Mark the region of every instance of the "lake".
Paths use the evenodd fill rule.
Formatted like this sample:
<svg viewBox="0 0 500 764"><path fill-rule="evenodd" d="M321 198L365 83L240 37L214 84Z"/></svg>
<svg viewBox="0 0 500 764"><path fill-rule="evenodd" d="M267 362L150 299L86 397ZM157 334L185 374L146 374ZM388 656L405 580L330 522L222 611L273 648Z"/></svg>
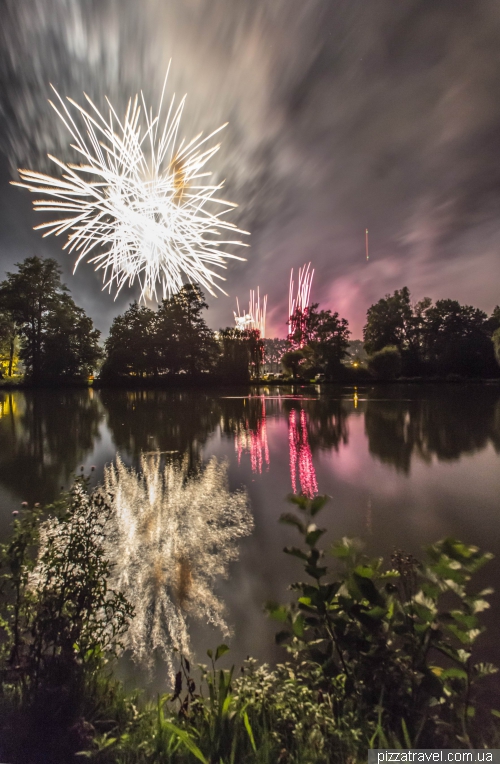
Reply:
<svg viewBox="0 0 500 764"><path fill-rule="evenodd" d="M272 642L277 627L263 613L264 601L288 599L287 585L303 576L299 562L281 553L284 546L299 541L292 529L277 522L281 513L288 510L287 495L296 492L329 494L330 499L318 523L328 528L328 540L350 535L363 538L371 555L390 555L396 548L418 555L424 545L450 535L494 553L496 558L478 575L478 586L491 585L500 592L500 386L473 385L399 385L352 388L284 387L177 392L154 390L77 390L0 392L0 536L7 539L13 513L24 502L52 502L83 468L93 485L102 481L105 466L120 460L121 471L113 473L135 507L121 522L122 537L115 550L118 567L125 567L124 544L137 544L136 561L127 570L129 586L138 606L148 598L161 598L168 587L175 593L178 622L170 616L168 596L162 606L171 630L184 628L197 659L205 659L205 650L225 640L231 646L231 660L239 665L248 655L271 662L283 657ZM166 468L172 496L168 516L163 517L161 489L141 525L130 513L140 512L140 490L153 491L154 473ZM500 665L500 647L494 633L499 624L500 598L495 594L492 609L485 613L490 632L481 638L482 651ZM156 561L158 542L170 560ZM140 482L140 469L148 470L149 488ZM151 601L142 617L149 617L157 604ZM229 638L220 631L224 624L233 632ZM241 490L248 493L249 511Z"/></svg>

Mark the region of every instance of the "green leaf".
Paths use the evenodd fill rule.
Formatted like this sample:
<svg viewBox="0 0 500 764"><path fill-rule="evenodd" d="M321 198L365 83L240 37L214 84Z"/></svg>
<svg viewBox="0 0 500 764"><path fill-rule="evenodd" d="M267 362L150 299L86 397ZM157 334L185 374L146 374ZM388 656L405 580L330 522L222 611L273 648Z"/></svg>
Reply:
<svg viewBox="0 0 500 764"><path fill-rule="evenodd" d="M190 752L203 764L209 764L208 760L204 756L187 731L181 729L169 721L164 721L164 727L177 737Z"/></svg>
<svg viewBox="0 0 500 764"><path fill-rule="evenodd" d="M287 524L296 527L302 534L306 534L306 527L296 515L289 513L283 513L279 519L280 523Z"/></svg>
<svg viewBox="0 0 500 764"><path fill-rule="evenodd" d="M303 560L308 562L309 558L308 554L304 552L300 549L295 547L285 547L283 551L287 554L293 556L297 557Z"/></svg>
<svg viewBox="0 0 500 764"><path fill-rule="evenodd" d="M383 601L372 580L353 572L353 579L363 598L367 599L372 604L377 604L381 605Z"/></svg>
<svg viewBox="0 0 500 764"><path fill-rule="evenodd" d="M275 636L275 641L277 645L281 645L291 637L291 635L289 631L279 631Z"/></svg>
<svg viewBox="0 0 500 764"><path fill-rule="evenodd" d="M321 510L328 500L328 496L317 496L311 501L310 510L311 516L313 517Z"/></svg>
<svg viewBox="0 0 500 764"><path fill-rule="evenodd" d="M463 679L467 680L468 676L467 672L465 670L458 667L452 667L442 671L441 676L442 679L449 678L456 678Z"/></svg>
<svg viewBox="0 0 500 764"><path fill-rule="evenodd" d="M327 531L324 529L319 529L314 525L310 525L307 530L308 530L305 539L306 544L310 546L315 546L320 537Z"/></svg>
<svg viewBox="0 0 500 764"><path fill-rule="evenodd" d="M285 622L288 620L289 612L289 608L285 605L270 602L266 604L266 609L271 618L277 621L281 622Z"/></svg>
<svg viewBox="0 0 500 764"><path fill-rule="evenodd" d="M222 644L217 647L217 648L215 656L215 661L216 661L221 657L227 653L230 649L227 645L223 644Z"/></svg>
<svg viewBox="0 0 500 764"><path fill-rule="evenodd" d="M254 753L257 753L257 750L253 733L246 710L243 713L243 717L244 725L248 735Z"/></svg>
<svg viewBox="0 0 500 764"><path fill-rule="evenodd" d="M302 615L298 615L292 624L293 634L301 639L303 637L305 632L304 625L304 618Z"/></svg>

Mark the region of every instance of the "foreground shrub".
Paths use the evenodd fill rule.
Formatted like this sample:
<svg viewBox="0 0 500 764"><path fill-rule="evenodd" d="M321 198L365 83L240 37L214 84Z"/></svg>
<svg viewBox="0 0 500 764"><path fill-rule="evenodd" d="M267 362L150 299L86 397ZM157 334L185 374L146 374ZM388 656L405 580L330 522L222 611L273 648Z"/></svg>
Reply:
<svg viewBox="0 0 500 764"><path fill-rule="evenodd" d="M298 512L283 515L281 521L295 526L303 538L303 548L286 548L286 552L302 560L309 580L291 586L298 594L297 602L289 606L270 606L271 613L289 627L277 635L278 642L287 646L294 659L322 669L318 689L330 696L339 715L355 714L363 727L367 723L377 724L371 744L402 743L421 747L469 745L475 740L476 686L479 680L497 671L491 664L475 663L472 655L475 642L484 629L480 626L479 614L489 606L486 598L492 590L472 594L468 587L471 577L492 556L449 538L428 548L425 563L399 551L394 554L389 568L384 568L382 558L370 559L363 555L361 542L344 539L329 550L342 567L338 576L326 565L325 554L317 545L325 530L317 527L314 521L324 504L325 498L293 497Z"/></svg>
<svg viewBox="0 0 500 764"><path fill-rule="evenodd" d="M45 747L54 762L68 755L72 745L79 745L89 737L89 730L82 719L87 704L92 705L97 675L108 657L116 652L133 611L121 593L108 589L109 565L104 553L104 534L111 510L104 496L98 492L89 497L83 482L78 481L66 499L53 507L50 517L45 518L41 510L31 510L15 522L11 542L1 548L2 607L0 620L2 701L11 708L0 730L3 747L0 751L3 758L34 756Z"/></svg>
<svg viewBox="0 0 500 764"><path fill-rule="evenodd" d="M319 543L325 532L315 524L325 498L292 497L296 511L280 518L300 531L303 544L284 550L303 562L308 581L292 585L297 600L290 605L269 605L271 614L284 625L276 640L287 647L291 660L273 669L249 659L238 676L216 664L229 649L224 644L207 653L211 663L193 671L187 658L178 655L174 689L151 703L137 692L129 693L112 676L113 660L133 612L123 595L109 588L110 566L105 553L111 506L102 492L88 495L84 483L78 481L71 493L47 514L39 510L26 511L14 524L12 540L1 552L0 759L18 764L69 764L86 758L104 764L328 764L333 761L364 762L368 747L479 747L495 741L477 721L477 686L495 667L474 662L473 649L482 629L479 616L487 606L488 590L476 594L469 591L471 576L492 556L450 538L431 546L423 563L403 552L395 552L388 567L363 555L361 542L345 539L331 548L332 565Z"/></svg>

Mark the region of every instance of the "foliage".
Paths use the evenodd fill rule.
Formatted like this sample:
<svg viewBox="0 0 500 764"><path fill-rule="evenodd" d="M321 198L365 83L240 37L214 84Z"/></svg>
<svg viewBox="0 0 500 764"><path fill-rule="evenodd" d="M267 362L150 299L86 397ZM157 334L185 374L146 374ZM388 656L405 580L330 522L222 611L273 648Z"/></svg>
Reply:
<svg viewBox="0 0 500 764"><path fill-rule="evenodd" d="M155 351L156 340L155 335L155 312L144 306L139 306L137 302L133 302L125 313L116 317L113 321L108 337L105 342L106 359L101 370L101 377L135 374L141 377L151 372L158 373L158 363Z"/></svg>
<svg viewBox="0 0 500 764"><path fill-rule="evenodd" d="M487 314L470 306L463 306L453 300L438 300L427 312L424 340L424 352L433 369L442 374L459 374L465 376L485 376L495 371L494 355L488 327Z"/></svg>
<svg viewBox="0 0 500 764"><path fill-rule="evenodd" d="M269 605L270 612L283 626L276 640L287 647L292 660L273 669L249 659L236 678L234 670L217 667L228 651L226 644L207 652L210 666L199 666L194 675L188 660L178 654L179 668L172 691L152 702L125 690L106 670L106 656L116 653L132 610L121 595L108 589L109 564L102 553L110 509L103 493L89 494L79 480L70 494L47 513L34 507L14 522L13 540L2 548L2 638L0 710L0 755L13 762L64 764L85 759L104 764L326 764L335 761L363 761L368 747L481 747L487 741L478 737L476 684L496 669L473 661L473 647L483 629L479 620L491 590L475 594L469 591L471 576L492 556L450 538L431 546L423 563L402 552L395 552L387 569L380 559L367 559L359 542L345 539L330 548L337 570L330 566L319 543L325 531L315 525L326 498L291 497L296 510L280 519L300 531L303 545L284 550L303 562L308 580L291 586L297 597L291 605Z"/></svg>
<svg viewBox="0 0 500 764"><path fill-rule="evenodd" d="M28 258L17 265L18 273L7 273L7 279L0 284L0 303L14 328L10 333L21 336L22 342L20 356L25 366L27 377L34 382L60 378L84 379L94 368L101 355L98 343L100 332L94 329L91 319L86 316L83 310L75 305L67 289L61 282L61 269L55 260L36 257Z"/></svg>
<svg viewBox="0 0 500 764"><path fill-rule="evenodd" d="M297 349L295 350L289 350L282 355L281 361L284 371L292 375L294 380L298 377L299 371L301 367L306 359L306 355L303 349Z"/></svg>
<svg viewBox="0 0 500 764"><path fill-rule="evenodd" d="M186 284L180 291L162 302L157 311L133 303L125 313L115 318L105 344L106 358L101 371L101 378L138 377L185 374L194 377L214 370L218 356L218 348L214 334L208 327L201 312L208 307L200 288Z"/></svg>
<svg viewBox="0 0 500 764"><path fill-rule="evenodd" d="M218 371L223 379L235 383L248 383L250 380L250 354L244 331L232 327L228 327L218 332L218 339L220 350L220 355L218 367Z"/></svg>
<svg viewBox="0 0 500 764"><path fill-rule="evenodd" d="M392 380L400 375L402 366L400 350L394 346L387 346L380 350L375 352L368 358L368 368L370 372L379 379L388 380Z"/></svg>
<svg viewBox="0 0 500 764"><path fill-rule="evenodd" d="M187 284L169 299L162 302L157 315L157 340L160 347L160 353L161 365L163 369L176 373L184 371L193 376L208 372L214 369L217 356L217 346L213 332L209 329L202 315L202 311L207 309L208 305L204 300L204 296L199 287Z"/></svg>
<svg viewBox="0 0 500 764"><path fill-rule="evenodd" d="M3 311L0 304L0 378L6 376L10 378L16 373L19 362L19 339L15 322L9 313L5 308Z"/></svg>
<svg viewBox="0 0 500 764"><path fill-rule="evenodd" d="M366 364L368 356L366 351L362 340L352 340L349 342L348 353L349 363Z"/></svg>
<svg viewBox="0 0 500 764"><path fill-rule="evenodd" d="M497 670L489 664L475 664L472 656L473 648L482 630L478 616L489 605L486 599L491 589L475 594L469 591L470 577L492 557L453 539L447 539L431 546L423 563L402 552L395 552L388 569L384 568L382 559L367 559L359 542L344 539L332 547L331 552L343 567L340 575L333 574L318 543L326 530L316 527L316 517L325 503L325 498L292 497L297 512L283 515L281 521L296 527L303 539L304 546L287 548L286 552L302 560L309 580L291 586L298 593L297 603L290 606L271 606L271 613L289 627L277 635L278 643L286 643L295 659L321 668L320 690L333 698L336 709L342 714L355 713L358 719L376 725L371 743L385 745L399 742L421 747L431 747L450 744L471 745L475 740L474 719L477 703L475 688L479 680Z"/></svg>
<svg viewBox="0 0 500 764"><path fill-rule="evenodd" d="M400 290L396 290L392 296L388 294L367 310L367 321L363 332L365 349L369 355L381 350L387 346L394 346L401 350L407 348L411 341L414 316L410 300L410 292L406 286Z"/></svg>
<svg viewBox="0 0 500 764"><path fill-rule="evenodd" d="M70 736L68 731L77 721L88 698L95 674L104 664L105 656L115 653L133 611L122 594L108 589L109 563L105 558L103 543L106 525L111 509L104 496L98 493L89 496L82 481L77 481L71 493L52 508L54 513L45 520L40 509L27 510L25 516L15 522L11 542L1 548L1 574L2 592L0 673L4 695L19 699L19 707L13 709L0 727L3 739L10 730L6 752L15 757L18 745L24 751L35 751L44 745L53 752L54 762L62 753Z"/></svg>
<svg viewBox="0 0 500 764"><path fill-rule="evenodd" d="M500 328L493 333L492 338L494 348L495 356L496 359L498 364L500 365Z"/></svg>
<svg viewBox="0 0 500 764"><path fill-rule="evenodd" d="M269 373L279 373L281 370L281 362L283 354L287 351L287 342L285 339L275 338L266 338L262 341L264 342L265 362L265 370Z"/></svg>
<svg viewBox="0 0 500 764"><path fill-rule="evenodd" d="M302 313L299 309L291 319L292 324L297 327L294 333L289 339L292 348L301 349L308 348L307 367L310 373L324 373L328 379L335 378L339 373L341 362L348 353L350 333L347 320L339 317L339 313L328 310L318 310L318 304L313 304Z"/></svg>
<svg viewBox="0 0 500 764"><path fill-rule="evenodd" d="M363 332L366 352L373 355L388 346L396 347L401 355L402 371L404 375L435 374L443 376L451 374L469 377L493 375L497 373L490 337L500 321L497 308L489 319L483 311L461 304L454 300L438 300L434 305L429 297L412 305L408 288L404 288L387 295L369 308L367 314L367 321Z"/></svg>

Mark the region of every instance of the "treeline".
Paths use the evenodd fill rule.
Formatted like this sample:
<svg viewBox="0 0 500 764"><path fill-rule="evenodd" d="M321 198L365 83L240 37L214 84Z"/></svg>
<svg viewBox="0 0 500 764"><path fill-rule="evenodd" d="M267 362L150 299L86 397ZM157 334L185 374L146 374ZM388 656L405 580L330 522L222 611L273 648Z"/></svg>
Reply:
<svg viewBox="0 0 500 764"><path fill-rule="evenodd" d="M369 308L363 333L365 350L369 354L368 369L376 376L387 379L402 376L486 378L499 376L500 352L500 306L496 307L491 316L476 308L448 299L439 300L434 303L429 297L414 303L406 286L391 295L387 295Z"/></svg>
<svg viewBox="0 0 500 764"><path fill-rule="evenodd" d="M413 303L407 287L385 296L368 309L363 339L350 342L349 323L336 312L321 309L315 304L291 317L292 332L287 339L263 339L256 330L243 331L230 327L214 332L206 323L204 313L208 307L198 286L186 285L176 294L162 301L156 310L135 303L114 319L103 349L99 344L100 333L82 309L76 306L67 288L61 281L61 269L53 259L26 258L0 285L0 377L24 379L35 384L85 380L98 368L102 383L197 380L244 384L265 374L283 371L291 380L361 381L376 378L389 380L400 377L487 378L500 376L500 306L496 307L491 316L478 309L447 299L434 303L428 298Z"/></svg>
<svg viewBox="0 0 500 764"><path fill-rule="evenodd" d="M207 325L202 313L208 308L201 290L196 286L188 284L170 298L163 300L156 311L134 302L125 313L115 318L105 345L105 358L99 378L108 382L129 379L152 379L163 380L179 378L186 379L201 379L209 377L235 383L246 383L253 377L259 377L264 357L264 344L257 330L243 331L229 327L214 333Z"/></svg>
<svg viewBox="0 0 500 764"><path fill-rule="evenodd" d="M34 383L85 380L102 358L102 350L99 345L100 332L94 328L92 319L85 314L84 310L75 304L67 288L61 281L61 270L56 261L34 256L17 265L18 271L14 273L7 273L7 279L0 283L0 376L12 378L21 370L26 380Z"/></svg>

